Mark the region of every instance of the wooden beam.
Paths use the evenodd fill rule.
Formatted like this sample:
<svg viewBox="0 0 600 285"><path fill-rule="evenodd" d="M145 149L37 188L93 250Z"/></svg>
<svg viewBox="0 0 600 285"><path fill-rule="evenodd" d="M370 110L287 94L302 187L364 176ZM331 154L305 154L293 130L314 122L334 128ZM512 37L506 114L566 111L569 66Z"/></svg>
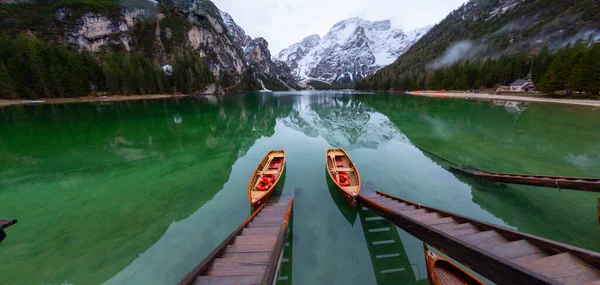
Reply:
<svg viewBox="0 0 600 285"><path fill-rule="evenodd" d="M286 242L289 231L289 220L292 212L293 206L294 198L292 197L289 203L286 215L282 223L279 234L276 241L274 248L269 260L266 271L263 277L261 285L270 285L275 284L279 267L283 251L284 246Z"/></svg>
<svg viewBox="0 0 600 285"><path fill-rule="evenodd" d="M600 193L600 178L595 178L567 177L563 176L545 176L541 175L519 174L497 173L489 172L470 167L450 167L451 170L461 173L485 179L491 182L514 184L552 188L574 190L590 192Z"/></svg>
<svg viewBox="0 0 600 285"><path fill-rule="evenodd" d="M19 221L15 220L0 220L0 244L7 236L4 230L5 229L17 223Z"/></svg>
<svg viewBox="0 0 600 285"><path fill-rule="evenodd" d="M484 230L496 230L504 236L514 240L524 239L545 250L556 253L568 252L576 256L599 270L600 270L600 253L580 248L529 234L485 222L435 208L430 207L397 197L378 191L375 192L389 198L418 206L418 207L439 213L445 216L452 217L458 221L464 223L470 223Z"/></svg>
<svg viewBox="0 0 600 285"><path fill-rule="evenodd" d="M406 216L400 215L371 199L361 195L361 203L368 208L405 231L426 243L436 248L481 275L498 284L561 284L557 282L534 272L521 267L509 261L504 260L457 238L449 236L438 230L430 226L421 223Z"/></svg>
<svg viewBox="0 0 600 285"><path fill-rule="evenodd" d="M213 260L221 256L226 248L239 233L245 228L247 224L251 222L254 217L264 208L266 204L264 204L256 211L243 223L237 228L216 248L199 264L184 277L177 285L192 285L197 277L205 273L209 268Z"/></svg>
<svg viewBox="0 0 600 285"><path fill-rule="evenodd" d="M0 230L2 230L17 223L19 221L12 219L14 220L0 220Z"/></svg>

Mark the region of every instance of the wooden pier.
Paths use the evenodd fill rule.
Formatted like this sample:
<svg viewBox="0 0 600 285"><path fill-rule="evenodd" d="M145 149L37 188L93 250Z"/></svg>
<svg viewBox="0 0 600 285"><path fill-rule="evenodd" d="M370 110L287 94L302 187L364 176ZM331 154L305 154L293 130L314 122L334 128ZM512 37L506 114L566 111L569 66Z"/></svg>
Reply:
<svg viewBox="0 0 600 285"><path fill-rule="evenodd" d="M575 177L553 176L534 175L524 174L513 174L489 172L471 167L450 167L453 171L485 179L492 182L527 185L560 189L564 189L594 192L600 193L600 178L585 178Z"/></svg>
<svg viewBox="0 0 600 285"><path fill-rule="evenodd" d="M362 205L419 239L432 246L481 275L498 284L600 284L600 253L594 252L531 235L426 206L374 190L371 186L365 186L360 197Z"/></svg>
<svg viewBox="0 0 600 285"><path fill-rule="evenodd" d="M289 229L289 225L293 204L293 198L282 198L272 197L268 204L262 206L258 209L241 225L198 265L177 284L181 285L224 284L248 285L253 284L274 284L278 277L284 249Z"/></svg>
<svg viewBox="0 0 600 285"><path fill-rule="evenodd" d="M17 223L17 220L0 220L0 243L5 239L7 235L6 234L4 230L4 229Z"/></svg>

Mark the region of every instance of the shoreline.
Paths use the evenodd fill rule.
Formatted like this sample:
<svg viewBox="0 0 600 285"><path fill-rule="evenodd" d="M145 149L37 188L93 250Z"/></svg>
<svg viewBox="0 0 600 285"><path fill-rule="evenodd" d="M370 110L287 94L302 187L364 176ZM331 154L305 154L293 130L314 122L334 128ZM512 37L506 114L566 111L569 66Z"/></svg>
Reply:
<svg viewBox="0 0 600 285"><path fill-rule="evenodd" d="M44 98L33 100L27 100L17 99L13 100L5 99L0 99L0 107L20 105L30 105L51 104L72 103L95 102L113 102L122 101L145 100L161 99L172 98L183 98L191 95L180 95L160 94L155 95L133 95L127 96L123 95L109 96L93 96L73 98Z"/></svg>
<svg viewBox="0 0 600 285"><path fill-rule="evenodd" d="M441 98L464 99L476 99L499 100L544 103L551 103L573 105L583 106L600 107L600 100L582 99L562 99L542 97L535 97L512 95L499 95L487 93L461 93L429 91L424 91L420 92L404 92L408 95ZM110 102L144 100L164 99L171 98L184 98L190 96L181 94L176 95L166 94L157 94L153 95L132 95L128 96L124 95L108 96L92 96L73 98L43 98L35 100L30 100L16 99L12 100L8 99L0 99L0 107L23 105L58 104L67 103L77 103Z"/></svg>
<svg viewBox="0 0 600 285"><path fill-rule="evenodd" d="M498 95L486 93L459 93L426 91L428 92L406 92L406 94L417 96L445 98L457 98L466 99L471 98L495 100L517 101L543 103L550 103L574 105L596 107L600 107L600 100L580 99L562 99L539 97L518 96L510 95Z"/></svg>

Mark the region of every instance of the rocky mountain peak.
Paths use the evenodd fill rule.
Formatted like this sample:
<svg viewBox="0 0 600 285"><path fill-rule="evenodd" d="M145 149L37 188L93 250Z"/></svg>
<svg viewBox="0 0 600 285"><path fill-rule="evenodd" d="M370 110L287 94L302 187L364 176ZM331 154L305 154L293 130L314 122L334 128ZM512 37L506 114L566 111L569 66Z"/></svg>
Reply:
<svg viewBox="0 0 600 285"><path fill-rule="evenodd" d="M314 34L304 38L301 42L302 46L310 48L315 46L318 45L321 38L318 34Z"/></svg>
<svg viewBox="0 0 600 285"><path fill-rule="evenodd" d="M394 62L399 56L405 52L431 28L427 27L406 33L400 29L394 29L390 20L372 22L358 17L354 17L335 24L327 34L322 38L317 35L312 35L295 44L281 51L278 56L278 60L285 61L292 70L293 77L299 81L310 79L328 82L351 83L377 71L381 68Z"/></svg>
<svg viewBox="0 0 600 285"><path fill-rule="evenodd" d="M268 46L267 40L261 37L253 39L245 33L245 32L234 20L227 12L220 11L221 16L229 34L238 45L243 50L244 56L250 67L262 80L266 80L280 84L283 88L292 89L298 88L294 81L289 68L285 62L278 62L272 58Z"/></svg>
<svg viewBox="0 0 600 285"><path fill-rule="evenodd" d="M230 35L231 35L239 46L243 47L249 44L252 39L250 36L246 35L245 31L238 25L237 25L229 13L219 10L221 16L225 24L229 30Z"/></svg>
<svg viewBox="0 0 600 285"><path fill-rule="evenodd" d="M385 20L383 21L379 21L373 22L373 24L371 26L373 30L381 31L385 31L391 29L391 21L389 20Z"/></svg>
<svg viewBox="0 0 600 285"><path fill-rule="evenodd" d="M244 53L245 57L249 62L254 63L260 65L260 70L270 74L271 70L271 64L272 66L271 56L270 52L268 48L268 43L265 39L261 37L261 38L252 39L244 48Z"/></svg>

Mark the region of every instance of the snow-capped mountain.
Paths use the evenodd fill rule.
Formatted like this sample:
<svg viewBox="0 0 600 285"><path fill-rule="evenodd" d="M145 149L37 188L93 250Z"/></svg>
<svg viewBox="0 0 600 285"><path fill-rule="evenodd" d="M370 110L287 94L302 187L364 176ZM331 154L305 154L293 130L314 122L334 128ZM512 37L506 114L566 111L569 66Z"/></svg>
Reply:
<svg viewBox="0 0 600 285"><path fill-rule="evenodd" d="M360 18L352 18L338 23L322 38L318 35L312 35L305 38L301 41L281 51L277 58L287 63L292 70L292 75L299 81L310 79L328 82L351 83L377 71L381 68L392 63L405 52L429 30L431 26L419 29L406 33L400 29L393 29L390 20L373 22L364 20Z"/></svg>
<svg viewBox="0 0 600 285"><path fill-rule="evenodd" d="M252 39L250 36L246 35L245 31L235 22L231 15L226 12L219 10L221 17L223 21L227 27L230 35L234 38L234 40L240 47L244 47L248 45Z"/></svg>

